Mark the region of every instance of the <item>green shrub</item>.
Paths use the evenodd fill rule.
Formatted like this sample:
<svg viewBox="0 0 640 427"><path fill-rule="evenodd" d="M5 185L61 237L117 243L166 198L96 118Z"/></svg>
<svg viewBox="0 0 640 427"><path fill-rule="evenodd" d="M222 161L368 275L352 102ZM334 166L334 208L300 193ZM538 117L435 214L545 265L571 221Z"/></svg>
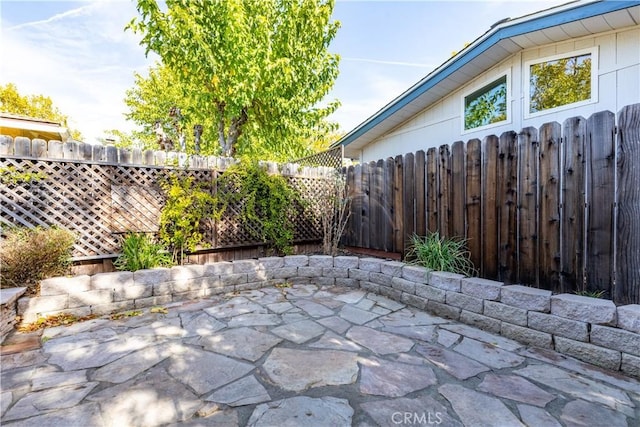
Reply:
<svg viewBox="0 0 640 427"><path fill-rule="evenodd" d="M6 235L0 247L0 275L2 287L28 286L30 293L36 292L39 281L43 279L68 273L75 236L70 231L56 227L46 228L38 227L33 229L25 228L12 228L6 231Z"/></svg>
<svg viewBox="0 0 640 427"><path fill-rule="evenodd" d="M127 233L123 239L121 255L117 259L114 264L117 270L132 271L157 267L167 267L172 265L172 257L170 253L166 251L162 245L157 243L148 235L144 233Z"/></svg>
<svg viewBox="0 0 640 427"><path fill-rule="evenodd" d="M604 290L595 290L591 291L585 290L578 290L573 293L577 295L600 299L605 298L606 291Z"/></svg>
<svg viewBox="0 0 640 427"><path fill-rule="evenodd" d="M444 271L461 274L471 277L477 274L469 257L469 253L466 249L466 241L463 239L451 239L442 237L436 232L423 237L414 234L410 239L406 260L435 271Z"/></svg>

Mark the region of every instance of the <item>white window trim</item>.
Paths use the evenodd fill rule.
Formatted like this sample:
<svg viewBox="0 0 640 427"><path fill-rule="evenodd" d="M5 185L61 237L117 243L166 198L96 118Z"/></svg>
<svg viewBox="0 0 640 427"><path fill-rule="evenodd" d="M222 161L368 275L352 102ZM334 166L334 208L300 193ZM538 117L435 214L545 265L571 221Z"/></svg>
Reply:
<svg viewBox="0 0 640 427"><path fill-rule="evenodd" d="M524 65L524 79L523 83L524 101L524 118L526 119L538 117L543 115L550 114L586 105L593 104L598 102L598 46L573 51L537 59L526 61ZM540 111L534 113L530 113L531 94L530 91L530 69L532 65L561 59L571 57L580 56L586 54L591 54L591 97L585 100L572 103L553 108Z"/></svg>
<svg viewBox="0 0 640 427"><path fill-rule="evenodd" d="M512 122L511 109L512 90L511 85L511 68L509 67L508 69L492 75L492 77L488 79L483 79L482 83L478 83L461 94L461 134L463 135L477 132L511 123ZM470 129L465 129L465 98L471 94L492 83L504 77L506 76L506 85L507 89L506 98L506 119L502 121Z"/></svg>

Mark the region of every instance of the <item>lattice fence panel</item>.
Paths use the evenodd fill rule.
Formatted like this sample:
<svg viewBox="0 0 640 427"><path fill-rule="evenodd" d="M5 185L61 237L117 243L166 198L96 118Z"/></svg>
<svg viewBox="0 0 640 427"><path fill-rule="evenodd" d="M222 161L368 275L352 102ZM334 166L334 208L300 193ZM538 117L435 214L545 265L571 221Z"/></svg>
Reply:
<svg viewBox="0 0 640 427"><path fill-rule="evenodd" d="M0 216L5 223L30 227L55 225L72 231L79 237L74 248L73 257L92 257L114 253L118 246L117 238L110 233L109 220L111 214L109 182L110 166L85 163L67 162L46 162L18 159L4 159L3 166L12 166L22 172L40 172L47 177L37 182L3 185L1 193L2 209Z"/></svg>
<svg viewBox="0 0 640 427"><path fill-rule="evenodd" d="M296 163L305 166L318 167L318 166L334 168L341 168L343 164L343 147L341 144L340 146L332 148L323 152L319 153L303 158L295 160L291 163Z"/></svg>
<svg viewBox="0 0 640 427"><path fill-rule="evenodd" d="M258 223L243 220L243 211L245 204L245 200L239 200L234 203L229 203L217 224L217 245L220 247L226 247L240 245L258 244L263 243L258 237L260 234L260 227ZM226 186L219 185L217 191L221 193L239 193L240 189L233 182L229 182Z"/></svg>
<svg viewBox="0 0 640 427"><path fill-rule="evenodd" d="M315 240L322 239L322 225L318 209L319 208L316 197L318 194L322 193L322 189L327 185L328 181L324 179L318 179L299 177L290 177L289 182L292 187L297 190L303 200L303 204L297 206L297 214L294 220L295 224L295 240L299 241L308 240Z"/></svg>

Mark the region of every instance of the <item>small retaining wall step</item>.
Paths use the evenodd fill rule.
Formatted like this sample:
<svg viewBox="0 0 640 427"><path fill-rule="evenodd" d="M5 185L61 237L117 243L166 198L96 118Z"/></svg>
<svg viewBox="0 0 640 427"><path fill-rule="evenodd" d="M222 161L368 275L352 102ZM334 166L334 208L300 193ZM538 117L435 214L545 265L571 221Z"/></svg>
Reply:
<svg viewBox="0 0 640 427"><path fill-rule="evenodd" d="M6 337L14 328L16 321L17 309L17 305L16 303L18 298L23 295L27 288L23 287L18 288L14 288L0 289L0 343L2 343Z"/></svg>

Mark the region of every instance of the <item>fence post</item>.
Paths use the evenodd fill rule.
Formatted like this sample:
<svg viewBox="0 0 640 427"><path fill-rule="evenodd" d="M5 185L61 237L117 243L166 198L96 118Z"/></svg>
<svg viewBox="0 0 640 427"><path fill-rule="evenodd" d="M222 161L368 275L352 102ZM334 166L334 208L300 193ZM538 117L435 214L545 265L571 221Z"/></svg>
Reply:
<svg viewBox="0 0 640 427"><path fill-rule="evenodd" d="M24 137L16 137L14 141L14 145L15 155L18 156L31 157L31 139Z"/></svg>
<svg viewBox="0 0 640 427"><path fill-rule="evenodd" d="M14 142L12 137L3 135L1 136L0 137L0 155L13 155L14 151Z"/></svg>
<svg viewBox="0 0 640 427"><path fill-rule="evenodd" d="M32 156L36 158L41 158L46 157L47 153L47 144L45 140L41 139L34 139L31 141L32 149Z"/></svg>
<svg viewBox="0 0 640 427"><path fill-rule="evenodd" d="M640 104L634 104L623 108L618 114L617 161L618 170L617 174L618 190L617 207L616 240L615 247L616 258L615 287L612 297L616 303L629 304L640 301L640 248Z"/></svg>

